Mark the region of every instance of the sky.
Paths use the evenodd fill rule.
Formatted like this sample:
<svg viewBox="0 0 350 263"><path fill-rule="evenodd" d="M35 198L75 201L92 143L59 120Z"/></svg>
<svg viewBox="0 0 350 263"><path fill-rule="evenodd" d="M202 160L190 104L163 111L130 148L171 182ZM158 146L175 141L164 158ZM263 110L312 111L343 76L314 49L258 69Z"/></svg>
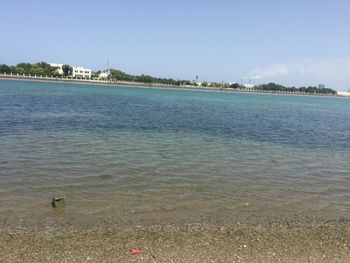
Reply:
<svg viewBox="0 0 350 263"><path fill-rule="evenodd" d="M148 74L154 76L193 80L198 75L199 81L234 82L255 84L273 82L296 87L322 84L342 92L350 89L350 1L346 0L235 0L118 0L82 1L12 0L2 2L0 8L1 35L0 48L0 64L14 65L21 62L35 63L40 61L69 64L75 66L83 66L94 70L105 69L108 59L111 68L115 68L131 74Z"/></svg>

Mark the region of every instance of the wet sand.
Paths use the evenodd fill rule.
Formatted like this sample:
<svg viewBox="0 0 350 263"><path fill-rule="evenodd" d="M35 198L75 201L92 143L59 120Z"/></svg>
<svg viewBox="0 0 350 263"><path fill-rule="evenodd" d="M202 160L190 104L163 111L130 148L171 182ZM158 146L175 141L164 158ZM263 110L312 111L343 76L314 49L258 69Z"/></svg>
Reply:
<svg viewBox="0 0 350 263"><path fill-rule="evenodd" d="M74 222L54 222L27 226L24 222L15 224L3 222L0 229L0 262L350 262L350 220L342 219L331 220L317 219L296 221L276 220L251 223L230 222L223 223L205 222L188 224L184 223L151 225L133 224L128 225L108 222L90 223L78 225ZM129 253L133 249L140 249L142 253L135 255Z"/></svg>

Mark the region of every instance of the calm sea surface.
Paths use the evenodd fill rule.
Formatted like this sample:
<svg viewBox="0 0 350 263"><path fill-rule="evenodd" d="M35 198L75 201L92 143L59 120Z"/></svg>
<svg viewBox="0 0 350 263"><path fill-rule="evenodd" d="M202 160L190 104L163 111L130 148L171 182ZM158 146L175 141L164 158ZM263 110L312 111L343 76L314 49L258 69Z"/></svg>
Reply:
<svg viewBox="0 0 350 263"><path fill-rule="evenodd" d="M233 214L248 213L255 217L264 212L345 216L350 216L350 100L338 98L241 94L229 92L214 92L122 87L7 81L0 81L0 215L25 217L36 216L44 217L53 215L50 200L53 195L66 197L65 214L81 215L125 216L170 213L220 213L225 210Z"/></svg>

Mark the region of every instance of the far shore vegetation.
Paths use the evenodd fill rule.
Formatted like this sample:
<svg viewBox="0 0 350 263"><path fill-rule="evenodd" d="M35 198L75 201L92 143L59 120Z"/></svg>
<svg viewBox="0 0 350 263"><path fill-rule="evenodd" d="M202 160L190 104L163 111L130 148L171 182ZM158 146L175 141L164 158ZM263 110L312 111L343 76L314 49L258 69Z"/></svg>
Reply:
<svg viewBox="0 0 350 263"><path fill-rule="evenodd" d="M319 88L315 86L301 87L288 87L275 83L261 84L248 87L242 84L236 83L199 82L192 80L175 80L171 78L161 78L148 75L132 75L116 69L108 69L109 74L108 77L100 78L102 71L96 71L92 72L91 77L92 80L99 80L122 81L139 83L150 84L160 84L178 86L198 86L206 88L232 89L243 90L247 90L247 89L259 91L282 92L316 94L338 94L335 90L328 88ZM62 65L63 74L60 74L56 68L45 62L32 63L20 63L15 66L11 66L4 64L0 64L0 74L26 75L59 78L70 77L72 73L72 67L69 65Z"/></svg>

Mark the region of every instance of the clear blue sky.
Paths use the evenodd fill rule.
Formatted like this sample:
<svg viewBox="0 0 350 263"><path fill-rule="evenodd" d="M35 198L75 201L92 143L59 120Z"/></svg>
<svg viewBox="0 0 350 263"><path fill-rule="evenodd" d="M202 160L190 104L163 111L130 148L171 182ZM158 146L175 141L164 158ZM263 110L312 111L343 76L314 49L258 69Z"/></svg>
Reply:
<svg viewBox="0 0 350 263"><path fill-rule="evenodd" d="M222 1L188 0L167 0L83 1L12 0L2 2L0 9L1 33L0 63L11 64L42 61L84 66L96 70L105 68L108 57L110 66L133 74L146 74L192 80L198 75L200 81L230 81L259 83L273 81L288 85L316 85L323 82L328 87L347 91L350 87L350 0L295 0L291 1L269 0Z"/></svg>

